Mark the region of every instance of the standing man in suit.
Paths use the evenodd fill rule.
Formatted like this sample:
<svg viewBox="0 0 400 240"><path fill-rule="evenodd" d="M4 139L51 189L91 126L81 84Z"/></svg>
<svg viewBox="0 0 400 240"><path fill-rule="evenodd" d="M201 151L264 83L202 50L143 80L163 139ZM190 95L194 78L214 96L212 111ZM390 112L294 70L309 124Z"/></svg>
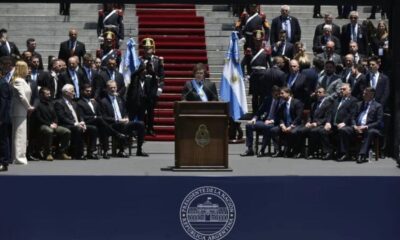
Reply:
<svg viewBox="0 0 400 240"><path fill-rule="evenodd" d="M61 97L61 90L65 84L70 84L75 87L74 88L74 94L73 98L75 99L79 99L80 97L81 90L83 86L83 84L87 83L85 80L83 73L80 69L78 64L79 62L77 56L73 56L68 59L68 66L67 71L63 72L59 77L58 87L59 89L59 94Z"/></svg>
<svg viewBox="0 0 400 240"><path fill-rule="evenodd" d="M354 64L352 68L352 72L350 81L353 85L352 89L353 89L351 94L355 97L360 101L364 100L363 99L363 94L364 90L367 86L367 82L365 74L362 73L364 66L361 64Z"/></svg>
<svg viewBox="0 0 400 240"><path fill-rule="evenodd" d="M92 98L92 87L88 84L84 84L82 91L82 97L78 100L77 104L78 108L78 112L86 124L92 125L97 127L99 135L103 153L103 159L109 159L108 151L109 147L108 137L112 136L116 138L122 142L126 142L128 139L128 137L120 133L111 127L103 118L101 114L101 109L99 103Z"/></svg>
<svg viewBox="0 0 400 240"><path fill-rule="evenodd" d="M340 91L340 98L335 101L332 114L331 122L326 123L324 129L334 135L334 137L339 136L339 145L337 151L338 157L338 161L346 161L350 159L348 151L349 142L343 141L340 135L345 132L351 130L352 122L355 115L357 111L357 99L351 96L351 89L350 84L346 83L341 86ZM324 149L331 152L333 148L327 138L321 138L321 143Z"/></svg>
<svg viewBox="0 0 400 240"><path fill-rule="evenodd" d="M83 62L81 70L82 70L84 78L84 82L92 87L92 91L91 91L93 95L92 97L96 97L94 98L99 99L98 96L95 96L95 93L98 92L97 89L98 86L102 81L101 77L99 72L98 72L93 69L93 64L94 60L92 54L88 53L86 53L83 58Z"/></svg>
<svg viewBox="0 0 400 240"><path fill-rule="evenodd" d="M366 55L359 53L358 43L354 41L350 41L349 46L349 54L353 55L354 59L354 63L360 63L362 59L366 57Z"/></svg>
<svg viewBox="0 0 400 240"><path fill-rule="evenodd" d="M278 114L277 114L280 104L280 88L276 86L273 86L271 95L266 96L262 104L254 116L246 125L246 145L247 149L241 156L254 156L253 143L253 131L261 132L263 136L262 146L260 152L256 154L259 157L265 156L265 149L270 140L271 136L270 129L273 127L278 125Z"/></svg>
<svg viewBox="0 0 400 240"><path fill-rule="evenodd" d="M280 94L281 99L285 102L280 105L278 112L279 125L274 127L270 130L273 138L274 138L274 145L275 153L273 157L289 156L293 156L296 158L300 158L302 154L301 152L302 146L300 140L300 131L302 122L303 108L304 104L299 100L294 98L291 91L289 87L285 87L281 89ZM281 147L277 143L279 142L278 137L284 141L285 147L284 153L281 151Z"/></svg>
<svg viewBox="0 0 400 240"><path fill-rule="evenodd" d="M334 23L333 22L333 16L331 13L327 13L325 14L324 15L324 23L322 23L316 26L314 34L313 41L314 42L316 41L317 37L323 35L323 28L324 26L329 25L332 27L332 35L338 38L339 39L341 38L340 29L340 27Z"/></svg>
<svg viewBox="0 0 400 240"><path fill-rule="evenodd" d="M330 61L332 61L337 65L342 63L341 57L339 54L335 53L335 44L333 41L329 41L325 44L325 48L323 52L316 55L318 57L324 60L325 62L329 60Z"/></svg>
<svg viewBox="0 0 400 240"><path fill-rule="evenodd" d="M54 105L55 110L58 119L59 125L69 129L71 132L71 143L70 145L71 155L73 159L83 160L90 159L98 159L98 155L94 154L97 137L97 128L92 125L87 125L83 120L79 114L76 103L74 99L75 92L73 84L65 84L62 88L62 98L56 101ZM87 154L88 155L84 156L84 140L86 136L89 139L87 147Z"/></svg>
<svg viewBox="0 0 400 240"><path fill-rule="evenodd" d="M18 59L20 57L20 53L17 47L14 42L9 42L7 39L7 30L5 29L0 29L0 57L3 56L10 56L14 58L14 59Z"/></svg>
<svg viewBox="0 0 400 240"><path fill-rule="evenodd" d="M313 43L313 50L314 54L322 53L325 50L327 42L329 41L333 41L335 44L335 53L340 54L341 54L341 52L340 39L333 35L332 32L332 26L330 25L325 25L323 28L323 34L317 37Z"/></svg>
<svg viewBox="0 0 400 240"><path fill-rule="evenodd" d="M107 96L101 100L103 119L113 128L120 133L130 136L133 136L135 131L137 136L137 147L136 156L148 157L148 154L143 151L142 147L144 140L145 130L144 123L140 121L129 121L128 115L126 109L125 101L118 95L117 83L113 80L107 81ZM124 144L120 141L119 151L117 154L118 157L128 157L124 152Z"/></svg>
<svg viewBox="0 0 400 240"><path fill-rule="evenodd" d="M279 34L279 41L278 41L272 45L272 56L283 56L289 59L292 59L294 55L294 45L291 43L287 41L287 36L286 30L284 30L282 29Z"/></svg>
<svg viewBox="0 0 400 240"><path fill-rule="evenodd" d="M7 171L9 163L11 163L11 132L12 130L10 113L12 97L12 90L11 86L4 77L8 71L8 65L11 64L11 58L8 56L0 57L0 133L1 131L0 138L0 171Z"/></svg>
<svg viewBox="0 0 400 240"><path fill-rule="evenodd" d="M39 64L38 69L40 70L44 70L43 64L42 57L40 53L36 52L36 46L37 46L36 42L34 38L28 38L26 42L27 50L25 50L29 52L33 55L31 56L35 56L39 58Z"/></svg>
<svg viewBox="0 0 400 240"><path fill-rule="evenodd" d="M336 70L335 63L332 61L326 61L324 71L324 75L321 80L321 82L317 85L322 88L326 89L326 93L330 99L335 99L339 96L340 92L340 89L343 83L341 77L335 73L335 68Z"/></svg>
<svg viewBox="0 0 400 240"><path fill-rule="evenodd" d="M281 15L277 17L272 20L271 29L271 34L270 39L271 45L274 44L278 41L279 41L279 34L281 29L286 30L287 36L286 34L287 40L287 41L292 43L293 44L301 40L301 30L300 25L298 19L294 17L289 15L290 8L288 5L284 5L282 6L281 7Z"/></svg>
<svg viewBox="0 0 400 240"><path fill-rule="evenodd" d="M58 58L64 60L62 61L68 62L70 57L75 56L79 57L78 58L78 65L81 61L82 63L82 58L86 52L85 45L85 44L77 40L78 35L78 31L76 29L72 28L69 31L69 40L65 41L60 44L59 55L58 53Z"/></svg>
<svg viewBox="0 0 400 240"><path fill-rule="evenodd" d="M358 19L359 15L357 11L352 11L349 15L350 23L343 25L342 28L341 40L343 49L342 52L345 53L349 53L349 45L350 41L354 41L358 44L359 52L359 53L367 55L368 51L368 40L367 31L365 27L360 24L358 24Z"/></svg>
<svg viewBox="0 0 400 240"><path fill-rule="evenodd" d="M184 86L182 93L182 100L191 101L200 101L204 102L211 101L218 101L218 96L217 89L215 83L214 83L207 79L205 77L207 73L204 64L198 62L193 69L194 79L187 81Z"/></svg>
<svg viewBox="0 0 400 240"><path fill-rule="evenodd" d="M106 83L111 80L114 80L117 84L118 94L121 98L125 99L125 95L126 89L124 78L122 74L117 70L117 62L115 58L110 58L107 60L107 64L106 68L101 71L99 75L100 75L101 80L97 81L96 82L96 90L99 91L103 90L103 92L98 95L101 99L107 95Z"/></svg>
<svg viewBox="0 0 400 240"><path fill-rule="evenodd" d="M62 70L62 66L61 61L63 60L55 59L49 64L51 64L50 71L40 75L39 76L38 81L37 79L38 86L47 88L50 90L51 98L53 99L57 98L58 88L59 83L58 79Z"/></svg>
<svg viewBox="0 0 400 240"><path fill-rule="evenodd" d="M379 103L381 104L384 109L387 108L387 103L390 93L390 81L388 77L384 74L380 72L379 71L380 66L380 62L378 57L372 57L369 61L369 70L370 70L366 77L366 83L368 87L371 87L375 89L375 100Z"/></svg>
<svg viewBox="0 0 400 240"><path fill-rule="evenodd" d="M332 109L333 105L333 100L327 97L325 90L322 86L316 90L317 101L312 104L310 113L306 124L301 130L301 134L303 138L309 137L309 141L308 145L309 147L308 154L307 158L316 158L320 141L321 141L321 137L328 137L327 133L324 127L327 122L330 122ZM324 154L322 157L323 161L332 158L332 152L324 150ZM302 142L304 147L304 139Z"/></svg>
<svg viewBox="0 0 400 240"><path fill-rule="evenodd" d="M287 85L293 95L293 98L300 100L305 106L302 107L309 109L310 103L310 95L311 93L309 89L309 86L306 81L306 76L301 73L299 64L297 60L293 59L294 60L291 60L289 64L289 68L290 72L286 79Z"/></svg>

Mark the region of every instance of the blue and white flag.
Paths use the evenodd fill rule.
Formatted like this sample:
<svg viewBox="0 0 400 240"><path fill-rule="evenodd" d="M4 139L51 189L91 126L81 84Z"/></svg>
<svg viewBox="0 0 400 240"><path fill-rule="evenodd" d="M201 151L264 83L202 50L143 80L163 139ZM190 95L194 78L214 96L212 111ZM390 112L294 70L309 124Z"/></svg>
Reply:
<svg viewBox="0 0 400 240"><path fill-rule="evenodd" d="M127 42L127 48L125 53L122 58L122 60L119 67L119 71L124 77L125 84L128 85L130 82L130 78L132 73L133 73L138 69L140 65L140 61L137 55L135 48L136 44L133 38L129 38Z"/></svg>
<svg viewBox="0 0 400 240"><path fill-rule="evenodd" d="M228 51L226 55L222 78L221 77L220 91L221 101L229 102L230 108L230 116L235 120L237 120L241 117L248 112L247 103L243 73L242 72L239 61L239 52L238 39L237 32L233 31L231 37Z"/></svg>

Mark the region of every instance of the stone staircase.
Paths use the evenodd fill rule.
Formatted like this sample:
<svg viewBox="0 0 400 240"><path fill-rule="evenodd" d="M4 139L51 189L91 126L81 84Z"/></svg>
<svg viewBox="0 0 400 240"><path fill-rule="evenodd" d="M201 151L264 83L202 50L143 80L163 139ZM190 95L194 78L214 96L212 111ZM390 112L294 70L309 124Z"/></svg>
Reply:
<svg viewBox="0 0 400 240"><path fill-rule="evenodd" d="M71 4L70 20L65 22L65 17L58 14L59 8L59 4L15 3L0 3L0 28L4 28L8 30L8 39L16 44L21 53L26 50L26 39L31 37L36 39L37 45L37 52L42 54L44 64L46 69L48 60L48 56L58 56L59 44L68 39L68 30L75 27L78 31L78 40L85 43L87 52L94 54L99 47L99 43L96 32L99 4ZM127 22L125 26L126 36L132 36L136 28L134 18L135 14L133 5L127 3L125 21Z"/></svg>

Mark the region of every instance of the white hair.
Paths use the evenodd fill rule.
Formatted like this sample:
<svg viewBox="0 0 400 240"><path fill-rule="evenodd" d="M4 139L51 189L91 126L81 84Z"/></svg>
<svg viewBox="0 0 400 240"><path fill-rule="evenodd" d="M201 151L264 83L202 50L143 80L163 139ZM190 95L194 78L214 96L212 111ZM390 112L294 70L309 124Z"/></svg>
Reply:
<svg viewBox="0 0 400 240"><path fill-rule="evenodd" d="M71 90L72 89L74 89L74 86L71 84L65 84L62 88L62 92L63 94Z"/></svg>
<svg viewBox="0 0 400 240"><path fill-rule="evenodd" d="M328 24L325 24L323 28L323 30L333 31L332 30L332 25Z"/></svg>
<svg viewBox="0 0 400 240"><path fill-rule="evenodd" d="M281 8L281 10L285 10L290 11L290 6L288 5L282 5Z"/></svg>

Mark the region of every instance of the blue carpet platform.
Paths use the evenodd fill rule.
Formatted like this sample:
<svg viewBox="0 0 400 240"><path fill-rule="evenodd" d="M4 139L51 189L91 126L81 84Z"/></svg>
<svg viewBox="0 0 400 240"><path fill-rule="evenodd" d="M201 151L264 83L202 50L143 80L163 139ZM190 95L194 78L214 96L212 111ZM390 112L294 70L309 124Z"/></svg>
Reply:
<svg viewBox="0 0 400 240"><path fill-rule="evenodd" d="M145 143L145 150L150 154L150 158L139 158L79 161L33 162L26 166L11 166L9 172L0 174L0 240L55 239L59 240L82 239L161 239L233 239L262 240L266 239L349 240L398 240L400 235L400 171L393 160L388 158L379 161L360 165L353 162L344 162L275 158L241 158L238 154L244 150L244 145L229 145L229 159L233 172L214 173L210 172L167 172L159 169L173 164L173 143Z"/></svg>

